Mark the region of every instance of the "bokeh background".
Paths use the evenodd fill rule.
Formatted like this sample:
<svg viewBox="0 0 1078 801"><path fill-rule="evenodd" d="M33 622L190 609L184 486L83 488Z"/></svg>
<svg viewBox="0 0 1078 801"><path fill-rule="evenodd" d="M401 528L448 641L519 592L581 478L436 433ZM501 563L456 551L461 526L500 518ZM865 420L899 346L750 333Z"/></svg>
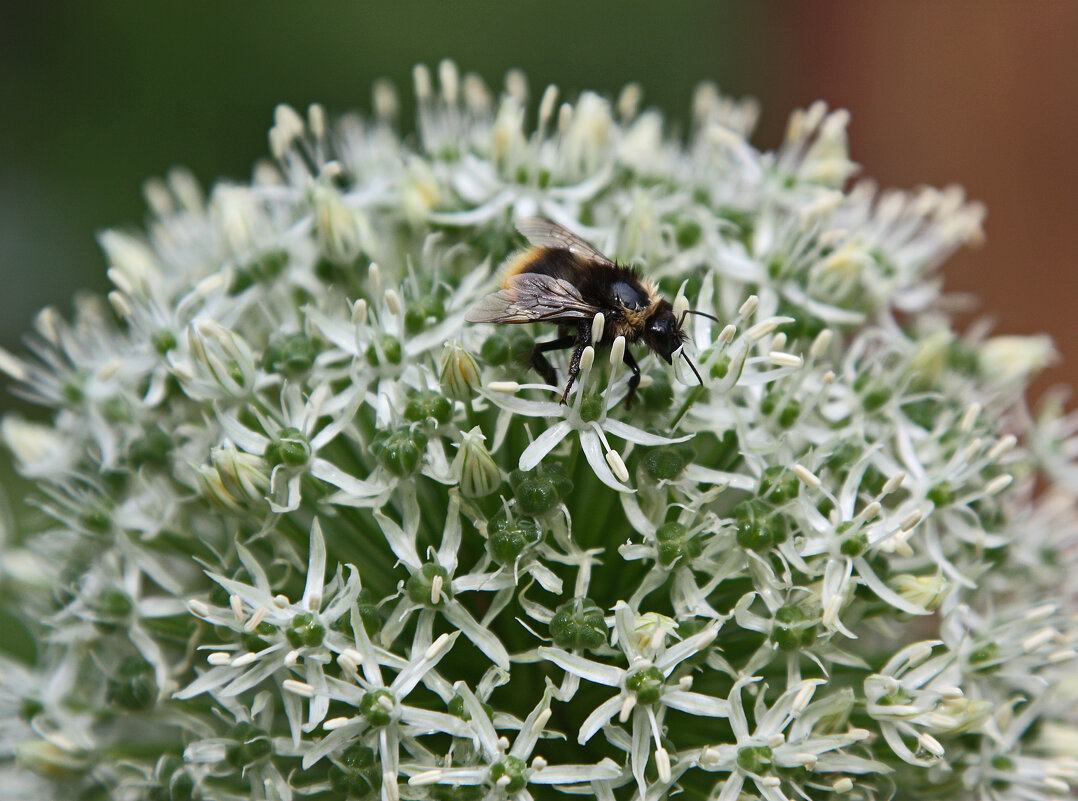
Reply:
<svg viewBox="0 0 1078 801"><path fill-rule="evenodd" d="M74 290L106 288L104 265L93 234L106 226L140 226L144 214L141 181L182 163L206 184L218 177L245 178L266 149L265 136L275 103L323 102L331 112L367 106L372 79L386 75L407 89L413 63L451 57L497 86L508 67L524 68L536 95L551 81L570 94L588 87L615 94L628 80L642 83L647 103L662 107L684 124L694 83L708 77L730 94L760 97L765 112L755 144L774 147L790 110L819 98L852 111L852 155L883 186L960 183L989 206L987 247L958 255L947 267L947 286L979 296L979 311L997 320L997 333L1051 333L1065 359L1038 383L1078 383L1078 329L1073 322L1078 291L1078 3L908 0L881 2L572 2L513 3L401 0L383 3L186 2L128 0L96 3L4 3L0 22L0 345L16 349L36 310L49 303L67 311ZM15 402L4 392L0 408Z"/></svg>

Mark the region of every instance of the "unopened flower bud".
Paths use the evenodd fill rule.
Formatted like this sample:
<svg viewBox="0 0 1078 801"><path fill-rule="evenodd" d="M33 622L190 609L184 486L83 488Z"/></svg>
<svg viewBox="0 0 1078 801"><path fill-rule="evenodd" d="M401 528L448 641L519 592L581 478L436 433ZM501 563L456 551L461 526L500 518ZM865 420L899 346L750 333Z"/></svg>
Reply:
<svg viewBox="0 0 1078 801"><path fill-rule="evenodd" d="M451 341L445 345L443 352L439 379L442 389L447 396L456 400L467 401L471 399L480 385L480 372L475 358L456 341Z"/></svg>
<svg viewBox="0 0 1078 801"><path fill-rule="evenodd" d="M475 426L463 435L458 451L453 463L453 471L459 482L461 493L464 497L471 498L485 497L494 491L501 484L502 478L500 470L484 444L485 438L479 426Z"/></svg>

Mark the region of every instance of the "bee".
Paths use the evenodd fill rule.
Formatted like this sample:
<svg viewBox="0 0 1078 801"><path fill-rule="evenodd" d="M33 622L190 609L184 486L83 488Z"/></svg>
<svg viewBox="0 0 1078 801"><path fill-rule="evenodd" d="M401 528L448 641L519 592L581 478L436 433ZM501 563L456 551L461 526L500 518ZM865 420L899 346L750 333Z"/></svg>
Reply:
<svg viewBox="0 0 1078 801"><path fill-rule="evenodd" d="M581 356L589 344L611 345L618 336L624 336L627 345L641 342L671 365L674 354L688 338L681 327L688 312L717 319L697 310L686 310L678 320L671 303L660 295L656 285L642 276L636 268L617 264L569 230L548 219L538 217L521 220L516 226L533 247L510 257L503 272L500 290L479 302L466 316L467 322L516 324L547 322L558 325L558 338L535 344L529 363L549 385L558 385L556 371L544 354L573 347L568 370L568 380L560 402L565 403L579 372ZM631 405L641 378L640 367L627 347L623 359L632 374L628 383L627 408ZM591 342L593 320L598 312L604 315L603 335L598 343ZM702 379L694 364L682 350L681 354L702 385Z"/></svg>

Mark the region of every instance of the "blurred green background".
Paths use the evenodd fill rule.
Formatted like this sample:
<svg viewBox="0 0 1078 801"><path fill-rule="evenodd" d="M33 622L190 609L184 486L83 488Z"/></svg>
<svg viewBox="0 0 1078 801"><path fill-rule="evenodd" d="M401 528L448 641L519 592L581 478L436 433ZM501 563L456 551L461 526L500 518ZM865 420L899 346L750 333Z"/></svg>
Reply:
<svg viewBox="0 0 1078 801"><path fill-rule="evenodd" d="M1078 374L1078 333L1072 320L1076 297L1078 151L1072 143L1078 120L1078 3L1048 2L1031 5L994 0L874 2L546 2L540 3L446 2L125 2L6 3L0 14L0 278L0 346L16 349L37 308L52 303L66 311L77 288L106 289L104 266L93 234L108 226L135 227L143 223L142 181L179 163L207 184L219 177L243 179L267 149L265 136L275 104L323 102L331 112L368 106L371 80L386 75L408 92L412 64L450 57L498 87L507 68L524 68L536 95L551 81L570 94L587 87L615 94L628 80L642 83L646 100L684 124L693 85L707 77L733 95L758 95L765 111L756 144L776 145L789 110L819 97L852 110L852 156L885 185L959 182L989 204L988 248L956 258L948 271L949 287L976 293L1006 333L1048 331L1072 364L1048 379L1073 381Z"/></svg>

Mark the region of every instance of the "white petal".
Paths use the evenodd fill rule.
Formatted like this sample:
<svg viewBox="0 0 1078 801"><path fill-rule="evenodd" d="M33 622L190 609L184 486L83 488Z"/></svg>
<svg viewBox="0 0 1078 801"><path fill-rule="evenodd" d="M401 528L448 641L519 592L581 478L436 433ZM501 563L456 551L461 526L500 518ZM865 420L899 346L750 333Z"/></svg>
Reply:
<svg viewBox="0 0 1078 801"><path fill-rule="evenodd" d="M606 485L620 492L634 492L636 491L618 482L605 459L600 439L593 429L590 427L580 432L579 436L581 447L590 465L598 478Z"/></svg>
<svg viewBox="0 0 1078 801"><path fill-rule="evenodd" d="M373 514L383 532L389 545L397 557L412 570L418 570L422 568L422 563L417 554L414 536L408 536L398 524L378 510Z"/></svg>
<svg viewBox="0 0 1078 801"><path fill-rule="evenodd" d="M384 483L363 481L346 473L331 463L321 458L317 458L312 461L309 472L313 476L337 487L350 495L358 497L373 497L384 491L388 487Z"/></svg>
<svg viewBox="0 0 1078 801"><path fill-rule="evenodd" d="M518 465L520 470L529 471L536 467L549 452L568 434L571 427L567 421L562 420L544 431L521 453Z"/></svg>
<svg viewBox="0 0 1078 801"><path fill-rule="evenodd" d="M664 437L650 433L616 419L608 418L602 424L603 429L610 434L634 443L647 446L669 445L684 442L692 438L692 434L674 438Z"/></svg>
<svg viewBox="0 0 1078 801"><path fill-rule="evenodd" d="M578 736L578 743L585 744L621 709L622 699L620 693L607 700L594 710L582 724Z"/></svg>
<svg viewBox="0 0 1078 801"><path fill-rule="evenodd" d="M458 602L449 602L442 611L445 618L459 629L493 662L499 667L505 670L509 670L509 656L501 642L489 629L479 625Z"/></svg>
<svg viewBox="0 0 1078 801"><path fill-rule="evenodd" d="M309 562L306 579L306 584L301 603L305 608L316 612L321 610L326 562L326 549L324 537L318 519L315 518L311 529Z"/></svg>
<svg viewBox="0 0 1078 801"><path fill-rule="evenodd" d="M617 778L621 773L621 768L612 760L607 758L594 765L550 765L537 772L533 772L529 777L529 784L569 784L582 782L607 780Z"/></svg>
<svg viewBox="0 0 1078 801"><path fill-rule="evenodd" d="M734 489L745 490L752 490L756 488L757 483L756 479L745 475L716 470L690 463L683 472L684 477L694 482L721 485L725 484Z"/></svg>
<svg viewBox="0 0 1078 801"><path fill-rule="evenodd" d="M713 717L729 717L730 705L728 701L689 691L675 690L668 690L662 694L662 703L670 707L693 715Z"/></svg>
<svg viewBox="0 0 1078 801"><path fill-rule="evenodd" d="M619 687L624 672L620 668L591 661L582 656L568 652L558 648L540 647L537 651L541 657L555 663L564 670L592 682L612 687Z"/></svg>

